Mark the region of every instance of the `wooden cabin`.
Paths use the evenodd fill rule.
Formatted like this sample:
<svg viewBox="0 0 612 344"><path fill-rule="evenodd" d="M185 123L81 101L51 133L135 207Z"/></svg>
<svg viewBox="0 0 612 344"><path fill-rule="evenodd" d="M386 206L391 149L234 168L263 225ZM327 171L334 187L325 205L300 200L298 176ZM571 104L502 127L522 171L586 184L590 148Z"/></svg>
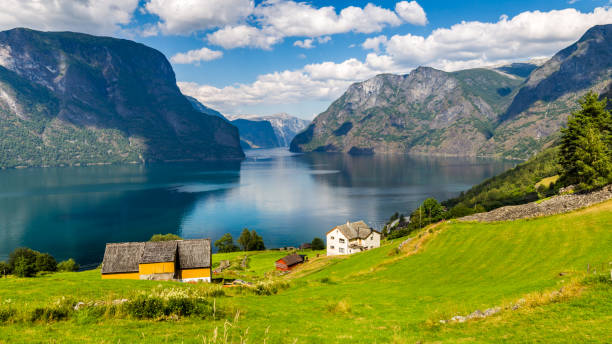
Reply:
<svg viewBox="0 0 612 344"><path fill-rule="evenodd" d="M133 279L156 280L176 280L187 282L205 281L210 282L211 278L211 244L210 239L198 239L194 240L181 240L157 242L144 242L110 243L106 245L102 269L102 279Z"/></svg>
<svg viewBox="0 0 612 344"><path fill-rule="evenodd" d="M287 256L286 256L276 261L275 266L276 264L276 270L281 271L289 271L293 269L304 262L306 260L306 256L304 255L292 254Z"/></svg>

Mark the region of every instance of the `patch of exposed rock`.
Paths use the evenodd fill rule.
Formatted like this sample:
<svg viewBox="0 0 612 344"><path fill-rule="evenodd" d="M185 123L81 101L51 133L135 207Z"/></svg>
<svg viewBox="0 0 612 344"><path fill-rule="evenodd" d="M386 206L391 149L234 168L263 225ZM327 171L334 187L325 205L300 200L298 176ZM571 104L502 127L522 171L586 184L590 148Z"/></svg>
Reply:
<svg viewBox="0 0 612 344"><path fill-rule="evenodd" d="M582 194L576 194L558 195L540 202L533 202L521 205L503 207L484 213L479 213L457 219L460 221L468 221L489 222L513 220L546 216L564 213L586 207L612 199L612 184L601 189L590 193Z"/></svg>

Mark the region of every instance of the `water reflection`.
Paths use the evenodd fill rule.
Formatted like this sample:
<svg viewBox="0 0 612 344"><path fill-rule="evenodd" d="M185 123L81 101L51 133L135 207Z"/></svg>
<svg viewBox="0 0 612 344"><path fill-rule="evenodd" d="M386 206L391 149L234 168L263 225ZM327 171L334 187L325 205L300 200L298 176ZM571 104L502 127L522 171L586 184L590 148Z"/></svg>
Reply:
<svg viewBox="0 0 612 344"><path fill-rule="evenodd" d="M5 259L9 252L17 246L28 246L38 250L51 253L60 259L73 257L83 264L97 264L101 259L106 242L147 240L154 233L176 233L186 238L209 237L215 240L228 231L237 238L244 227L257 230L263 236L267 246L296 245L322 235L333 225L350 220L362 219L377 227L395 211L409 211L428 196L445 199L492 175L511 167L513 163L493 160L396 156L365 156L359 157L337 154L319 154L297 155L278 149L249 151L247 160L241 163L183 164L160 164L144 166L102 166L83 168L61 168L0 171L0 259Z"/></svg>

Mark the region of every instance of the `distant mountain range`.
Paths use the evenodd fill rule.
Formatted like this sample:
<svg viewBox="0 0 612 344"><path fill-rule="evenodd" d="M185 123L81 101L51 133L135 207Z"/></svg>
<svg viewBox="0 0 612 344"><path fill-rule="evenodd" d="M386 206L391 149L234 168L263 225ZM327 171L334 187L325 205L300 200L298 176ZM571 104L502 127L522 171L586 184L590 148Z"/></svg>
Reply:
<svg viewBox="0 0 612 344"><path fill-rule="evenodd" d="M239 119L251 121L269 122L273 128L276 139L276 147L288 147L290 143L297 134L308 126L310 122L284 113L275 114L266 116L254 115L240 115L226 116L230 119L234 121Z"/></svg>
<svg viewBox="0 0 612 344"><path fill-rule="evenodd" d="M240 146L238 130L222 119L195 111L183 94L178 89L172 67L162 53L146 46L127 40L67 32L42 32L26 29L14 29L0 32L0 161L0 167L71 165L129 162L195 160L242 159L244 154Z"/></svg>
<svg viewBox="0 0 612 344"><path fill-rule="evenodd" d="M524 159L550 145L557 139L560 128L577 105L577 99L590 89L600 93L610 91L612 76L612 25L601 25L589 29L579 41L558 53L549 60L473 69L449 73L427 67L420 67L406 75L383 74L366 81L354 84L324 112L317 116L307 129L295 137L291 144L291 150L295 152L321 151L328 152L345 152L353 154L392 153L413 153L464 156L494 156Z"/></svg>

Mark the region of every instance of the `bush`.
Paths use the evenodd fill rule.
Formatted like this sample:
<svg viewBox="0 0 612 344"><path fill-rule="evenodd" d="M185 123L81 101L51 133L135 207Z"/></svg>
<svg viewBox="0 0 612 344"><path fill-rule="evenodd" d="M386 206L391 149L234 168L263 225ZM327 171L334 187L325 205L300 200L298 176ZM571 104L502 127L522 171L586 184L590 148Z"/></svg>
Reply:
<svg viewBox="0 0 612 344"><path fill-rule="evenodd" d="M8 264L9 263L3 262L5 261L0 261L0 277L11 273L11 270Z"/></svg>
<svg viewBox="0 0 612 344"><path fill-rule="evenodd" d="M203 318L214 315L215 310L212 304L203 298L191 297L173 297L166 299L155 296L141 295L135 299L124 304L124 309L127 314L135 318L142 319L157 319L166 316L199 316Z"/></svg>
<svg viewBox="0 0 612 344"><path fill-rule="evenodd" d="M80 266L71 258L70 259L63 261L58 264L57 265L57 270L62 271L69 272L73 272L78 271L78 270Z"/></svg>
<svg viewBox="0 0 612 344"><path fill-rule="evenodd" d="M177 235L170 233L166 234L156 234L151 237L149 241L153 242L168 241L178 240L182 240L182 238Z"/></svg>
<svg viewBox="0 0 612 344"><path fill-rule="evenodd" d="M37 256L36 259L35 263L36 271L45 271L52 272L57 271L57 262L54 257L47 253L42 253Z"/></svg>
<svg viewBox="0 0 612 344"><path fill-rule="evenodd" d="M142 295L137 298L129 302L125 303L125 309L128 314L136 318L142 319L147 318L151 319L158 318L165 314L164 309L164 304L163 299L156 297L149 297Z"/></svg>
<svg viewBox="0 0 612 344"><path fill-rule="evenodd" d="M5 323L12 319L16 313L16 312L14 309L10 308L3 308L1 309L0 310L0 323Z"/></svg>
<svg viewBox="0 0 612 344"><path fill-rule="evenodd" d="M322 239L317 237L318 238L314 238L311 243L311 249L314 250L321 250L325 249L325 244Z"/></svg>

